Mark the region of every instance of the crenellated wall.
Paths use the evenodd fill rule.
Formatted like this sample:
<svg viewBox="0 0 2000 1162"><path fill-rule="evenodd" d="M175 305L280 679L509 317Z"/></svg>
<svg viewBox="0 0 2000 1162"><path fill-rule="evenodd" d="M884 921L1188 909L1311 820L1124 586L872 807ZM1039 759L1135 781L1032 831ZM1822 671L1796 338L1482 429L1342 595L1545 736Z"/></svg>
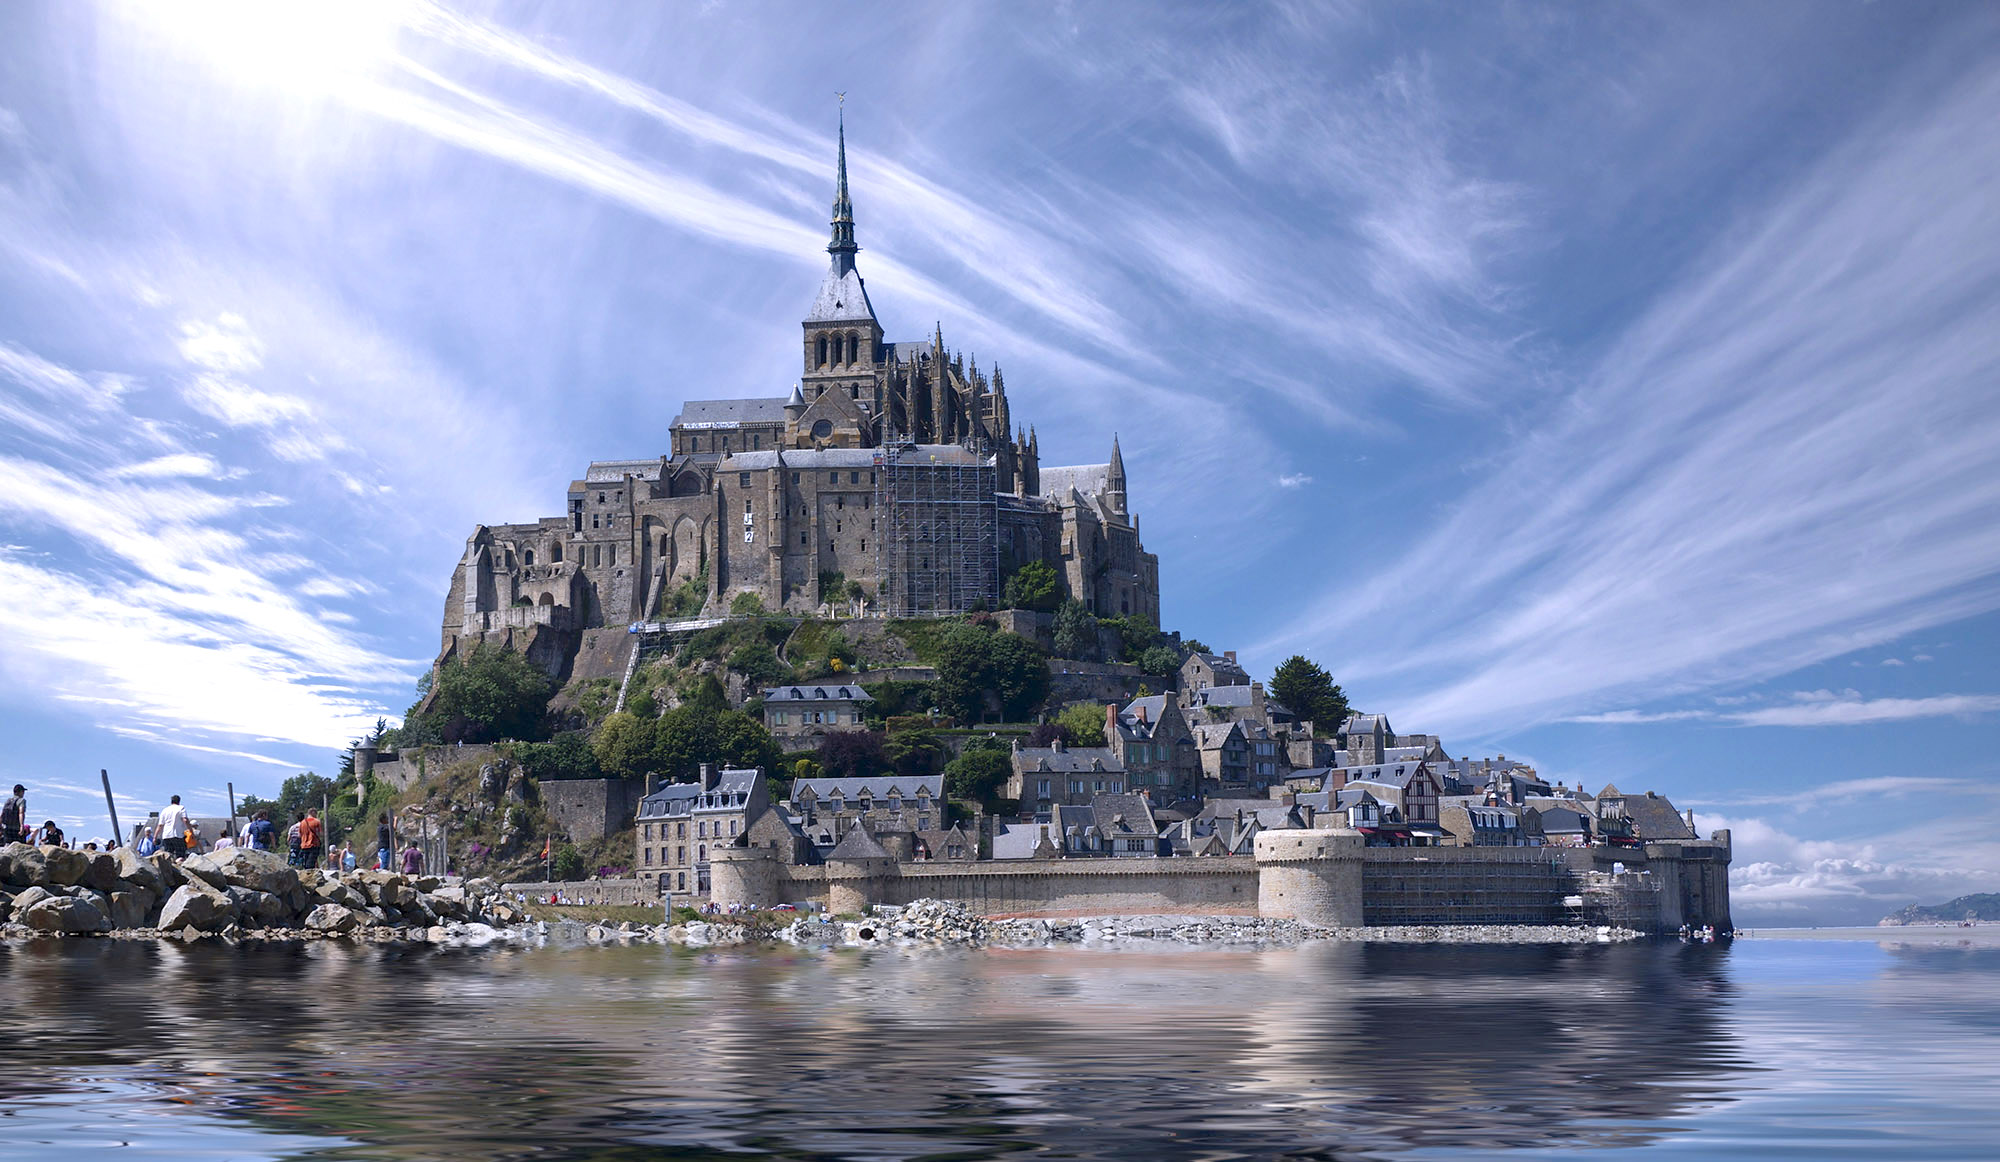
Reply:
<svg viewBox="0 0 2000 1162"><path fill-rule="evenodd" d="M783 903L823 905L836 912L857 912L872 904L903 904L921 898L954 899L985 915L1075 916L1149 914L1224 914L1295 918L1322 927L1413 924L1546 924L1574 918L1563 902L1618 863L1625 866L1621 879L1646 887L1633 898L1659 901L1636 911L1627 905L1619 920L1641 930L1672 931L1684 922L1728 928L1727 871L1730 847L1726 831L1710 841L1651 845L1642 849L1466 848L1367 848L1352 830L1275 830L1257 836L1255 857L991 861L969 864L899 862L879 859L814 866L789 866L770 848L732 846L711 855L712 900L757 909Z"/></svg>

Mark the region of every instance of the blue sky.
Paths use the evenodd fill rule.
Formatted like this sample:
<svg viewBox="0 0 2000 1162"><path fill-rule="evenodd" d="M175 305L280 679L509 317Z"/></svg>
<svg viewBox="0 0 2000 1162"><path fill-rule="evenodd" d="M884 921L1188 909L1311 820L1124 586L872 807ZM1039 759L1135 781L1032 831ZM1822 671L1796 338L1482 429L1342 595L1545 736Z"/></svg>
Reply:
<svg viewBox="0 0 2000 1162"><path fill-rule="evenodd" d="M1750 923L1868 921L1904 902L1997 887L2000 560L2000 11L1977 5L947 5L457 6L364 2L327 6L21 3L0 7L0 698L10 730L0 776L30 784L35 811L103 831L95 771L109 767L131 812L179 790L200 810L334 758L377 714L398 712L435 648L445 582L473 524L551 514L585 461L658 454L683 399L786 391L801 317L823 269L836 89L847 97L860 265L892 339L930 332L1004 368L1016 415L1037 424L1049 464L1102 460L1119 433L1149 548L1161 555L1166 623L1268 669L1292 651L1321 659L1361 705L1463 753L1528 757L1553 779L1659 790L1737 835L1737 913Z"/></svg>

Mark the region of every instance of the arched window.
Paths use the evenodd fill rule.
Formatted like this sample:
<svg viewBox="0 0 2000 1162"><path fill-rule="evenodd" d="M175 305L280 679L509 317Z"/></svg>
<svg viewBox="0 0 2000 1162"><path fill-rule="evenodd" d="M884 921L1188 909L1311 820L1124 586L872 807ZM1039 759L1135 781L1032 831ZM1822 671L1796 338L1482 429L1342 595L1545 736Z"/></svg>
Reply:
<svg viewBox="0 0 2000 1162"><path fill-rule="evenodd" d="M817 366L825 366L828 362L828 346L827 337L822 334L817 340Z"/></svg>
<svg viewBox="0 0 2000 1162"><path fill-rule="evenodd" d="M525 566L529 567L533 567L536 563L534 550L529 549L524 551L523 558Z"/></svg>
<svg viewBox="0 0 2000 1162"><path fill-rule="evenodd" d="M668 557L670 550L670 535L664 533L659 536L659 546L658 551L662 558Z"/></svg>
<svg viewBox="0 0 2000 1162"><path fill-rule="evenodd" d="M859 358L858 336L850 332L847 338L847 362L851 364L857 362Z"/></svg>
<svg viewBox="0 0 2000 1162"><path fill-rule="evenodd" d="M563 550L560 543L556 543L551 546L551 560L555 563L559 563L563 561Z"/></svg>

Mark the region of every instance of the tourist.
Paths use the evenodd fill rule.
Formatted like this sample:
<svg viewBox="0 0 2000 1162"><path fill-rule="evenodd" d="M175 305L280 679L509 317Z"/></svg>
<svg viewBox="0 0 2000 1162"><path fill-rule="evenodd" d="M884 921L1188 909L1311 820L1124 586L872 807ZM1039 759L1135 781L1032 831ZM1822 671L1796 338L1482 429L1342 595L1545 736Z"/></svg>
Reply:
<svg viewBox="0 0 2000 1162"><path fill-rule="evenodd" d="M351 872L356 870L358 866L358 860L356 854L352 849L351 842L344 842L339 853L339 870L346 872Z"/></svg>
<svg viewBox="0 0 2000 1162"><path fill-rule="evenodd" d="M219 851L236 846L236 838L226 831L221 833L213 846L213 850Z"/></svg>
<svg viewBox="0 0 2000 1162"><path fill-rule="evenodd" d="M393 871L392 853L393 834L390 822L390 815L384 811L379 817L377 833L377 870Z"/></svg>
<svg viewBox="0 0 2000 1162"><path fill-rule="evenodd" d="M26 827L25 785L17 783L13 788L12 796L0 807L0 843L24 842L27 838Z"/></svg>
<svg viewBox="0 0 2000 1162"><path fill-rule="evenodd" d="M295 821L287 828L287 865L295 868L301 866L301 821Z"/></svg>
<svg viewBox="0 0 2000 1162"><path fill-rule="evenodd" d="M409 877L422 874L424 866L424 858L423 854L415 842L411 841L402 854L402 872Z"/></svg>
<svg viewBox="0 0 2000 1162"><path fill-rule="evenodd" d="M170 796L169 805L161 811L155 835L159 847L169 859L180 860L188 854L189 817L181 804L181 797L177 794Z"/></svg>
<svg viewBox="0 0 2000 1162"><path fill-rule="evenodd" d="M264 809L257 812L245 831L248 841L248 845L252 850L271 851L275 840L276 829L269 817L269 811Z"/></svg>
<svg viewBox="0 0 2000 1162"><path fill-rule="evenodd" d="M64 833L53 820L47 820L39 830L36 842L42 846L50 846L61 847L65 846L65 838Z"/></svg>
<svg viewBox="0 0 2000 1162"><path fill-rule="evenodd" d="M300 848L300 866L307 868L318 868L325 839L324 826L314 809L308 809L299 824Z"/></svg>

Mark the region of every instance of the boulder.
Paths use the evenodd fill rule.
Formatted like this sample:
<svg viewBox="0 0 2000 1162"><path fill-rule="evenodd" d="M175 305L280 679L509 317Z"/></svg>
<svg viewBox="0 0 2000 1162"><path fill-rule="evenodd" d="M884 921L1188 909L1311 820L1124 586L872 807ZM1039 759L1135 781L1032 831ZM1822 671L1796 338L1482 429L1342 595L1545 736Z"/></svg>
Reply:
<svg viewBox="0 0 2000 1162"><path fill-rule="evenodd" d="M234 911L229 898L204 885L200 888L191 882L175 890L162 909L158 927L165 931L190 930L215 931L225 926L233 919Z"/></svg>
<svg viewBox="0 0 2000 1162"><path fill-rule="evenodd" d="M48 891L45 887L35 886L22 891L13 900L14 917L19 918L37 904L61 893Z"/></svg>
<svg viewBox="0 0 2000 1162"><path fill-rule="evenodd" d="M108 852L77 852L86 861L86 868L78 882L98 891L109 892L118 887L120 877L118 861Z"/></svg>
<svg viewBox="0 0 2000 1162"><path fill-rule="evenodd" d="M323 903L313 909L306 918L305 927L309 930L337 935L344 935L353 931L359 926L360 919L353 910L338 904Z"/></svg>
<svg viewBox="0 0 2000 1162"><path fill-rule="evenodd" d="M46 857L40 849L24 843L13 843L0 848L0 880L17 887L28 887L45 885L48 881Z"/></svg>
<svg viewBox="0 0 2000 1162"><path fill-rule="evenodd" d="M457 920L464 920L469 916L470 910L462 890L454 888L441 888L423 898L424 905L436 915Z"/></svg>
<svg viewBox="0 0 2000 1162"><path fill-rule="evenodd" d="M117 878L135 887L149 890L159 897L178 884L169 885L158 862L153 858L140 856L130 848L121 847L110 855L116 866Z"/></svg>
<svg viewBox="0 0 2000 1162"><path fill-rule="evenodd" d="M246 921L253 921L260 926L271 926L289 920L292 915L283 898L275 894L242 887L231 886L226 893L239 916Z"/></svg>
<svg viewBox="0 0 2000 1162"><path fill-rule="evenodd" d="M49 846L41 848L47 870L47 882L54 885L70 886L81 882L91 865L87 853Z"/></svg>
<svg viewBox="0 0 2000 1162"><path fill-rule="evenodd" d="M420 875L413 880L412 884L418 892L426 894L434 892L443 886L443 881L440 877L433 875Z"/></svg>
<svg viewBox="0 0 2000 1162"><path fill-rule="evenodd" d="M206 881L217 889L236 886L271 894L286 895L299 884L298 872L273 853L243 848L229 848L222 851L191 857L182 864L183 870Z"/></svg>
<svg viewBox="0 0 2000 1162"><path fill-rule="evenodd" d="M93 900L79 897L50 897L39 902L25 911L24 918L29 927L38 931L72 934L102 932L111 929L110 920Z"/></svg>
<svg viewBox="0 0 2000 1162"><path fill-rule="evenodd" d="M159 897L149 890L137 886L111 892L109 914L113 926L122 929L146 927Z"/></svg>

